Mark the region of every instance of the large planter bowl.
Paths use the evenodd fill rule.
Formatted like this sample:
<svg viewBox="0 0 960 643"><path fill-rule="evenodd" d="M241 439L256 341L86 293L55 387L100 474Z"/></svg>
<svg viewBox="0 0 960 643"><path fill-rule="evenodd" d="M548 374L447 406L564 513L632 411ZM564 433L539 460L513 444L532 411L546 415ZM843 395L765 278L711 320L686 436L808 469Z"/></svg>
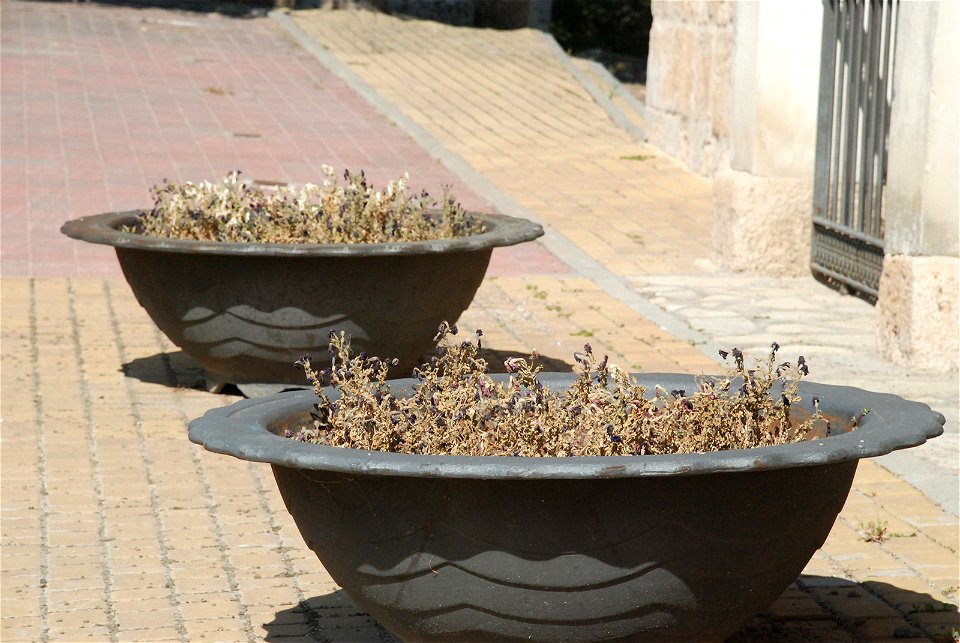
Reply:
<svg viewBox="0 0 960 643"><path fill-rule="evenodd" d="M369 244L257 244L165 239L122 231L121 227L136 225L135 211L88 216L65 223L60 231L75 239L114 246L123 272L140 304L169 339L205 368L208 388L216 391L224 384L305 384L304 374L292 365L302 354L312 355L316 366L323 368L331 329L352 335L354 350L399 359L398 373L407 369L432 348L431 339L442 321L454 322L469 305L484 276L493 248L532 240L544 234L541 227L527 220L500 215L473 214L486 228L486 232L462 238L416 242Z"/></svg>
<svg viewBox="0 0 960 643"><path fill-rule="evenodd" d="M362 608L406 641L560 641L637 640L720 641L772 603L797 576L826 538L849 491L858 460L919 444L942 432L943 416L918 403L852 388L806 384L800 390L806 401L817 395L826 414L844 419L870 409L860 428L848 433L835 422L831 436L790 445L714 453L664 456L543 458L416 456L313 446L276 435L303 422L316 398L308 391L288 393L213 410L190 424L190 439L211 451L272 465L279 489L306 542L339 585ZM637 379L646 386L693 389L692 376L644 375ZM573 375L549 374L541 380L556 391L570 385ZM409 380L393 386L409 392Z"/></svg>

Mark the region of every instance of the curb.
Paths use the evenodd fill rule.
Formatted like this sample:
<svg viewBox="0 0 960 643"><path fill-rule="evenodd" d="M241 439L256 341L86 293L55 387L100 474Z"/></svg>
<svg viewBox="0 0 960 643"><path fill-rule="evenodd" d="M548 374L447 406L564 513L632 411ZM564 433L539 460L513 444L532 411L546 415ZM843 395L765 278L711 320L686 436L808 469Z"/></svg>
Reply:
<svg viewBox="0 0 960 643"><path fill-rule="evenodd" d="M568 54L563 50L551 34L544 32L538 32L545 43L557 59L578 82L593 99L608 115L617 126L629 133L634 140L640 143L645 143L647 139L645 133L626 116L570 59ZM621 89L629 104L642 116L645 110L641 104L626 91ZM601 65L595 63L605 75L609 77L612 86L621 87L620 83Z"/></svg>

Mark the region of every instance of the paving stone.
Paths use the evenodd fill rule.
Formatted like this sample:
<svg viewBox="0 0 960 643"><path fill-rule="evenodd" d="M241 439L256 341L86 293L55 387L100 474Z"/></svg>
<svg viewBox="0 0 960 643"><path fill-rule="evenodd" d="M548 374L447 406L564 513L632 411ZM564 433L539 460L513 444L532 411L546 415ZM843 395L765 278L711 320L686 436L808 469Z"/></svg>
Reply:
<svg viewBox="0 0 960 643"><path fill-rule="evenodd" d="M197 366L157 331L122 280L112 251L64 240L55 230L68 217L144 204L146 187L162 178L206 178L236 167L257 178L302 182L316 176L319 162L364 167L384 182L407 169L431 189L449 183L470 207L492 207L466 181L439 163L266 19L89 5L6 3L3 8L3 237L0 342L2 398L3 551L0 567L3 640L62 640L254 640L268 635L294 641L314 622L327 640L367 642L393 640L342 593L303 543L273 483L269 467L242 463L206 452L183 439L186 423L206 410L238 399L183 386ZM820 360L825 377L846 382L855 376L882 388L891 378L866 347L873 340L858 322L872 310L856 300L831 299L802 279L790 282L717 274L709 259L710 185L616 128L536 33L457 29L369 14L296 12L295 18L311 30L335 55L499 189L545 222L611 275L680 319L703 324L707 344L692 345L616 296L542 242L496 251L490 270L461 326L484 329L488 358L496 371L506 358L539 350L550 369L568 370L585 341L633 370L711 372L718 366L709 343L741 341L765 351L771 327ZM951 626L949 612L919 612L915 605L938 605L956 585L957 519L885 468L865 462L858 469L852 497L827 541L796 584L736 639L809 640L884 640L921 630L930 636ZM901 389L936 403L943 400L941 379L908 372ZM857 526L880 517L907 536L866 544ZM457 100L466 84L474 87L475 101ZM402 80L412 72L424 78L417 89ZM425 51L425 28L434 40ZM622 158L650 154L645 162Z"/></svg>

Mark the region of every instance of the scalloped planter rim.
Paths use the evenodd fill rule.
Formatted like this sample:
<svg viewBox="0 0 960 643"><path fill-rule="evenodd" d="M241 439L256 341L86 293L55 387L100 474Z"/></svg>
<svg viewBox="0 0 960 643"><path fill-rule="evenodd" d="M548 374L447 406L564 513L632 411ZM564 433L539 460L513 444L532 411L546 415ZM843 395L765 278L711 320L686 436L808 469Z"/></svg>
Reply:
<svg viewBox="0 0 960 643"><path fill-rule="evenodd" d="M320 368L327 357L328 334L333 330L348 332L357 350L401 360L396 372L401 373L434 347L431 341L441 321L454 322L471 302L485 274L493 249L533 240L544 233L540 226L524 219L499 215L473 213L487 228L484 233L461 238L413 242L369 244L267 244L214 242L160 238L121 231L121 227L136 224L136 211L88 216L65 223L60 231L75 239L114 246L124 275L139 302L166 336L204 368L209 390L219 390L224 383L234 383L252 395L305 384L302 372L292 365L303 354L311 355Z"/></svg>
<svg viewBox="0 0 960 643"><path fill-rule="evenodd" d="M190 439L209 450L250 461L270 463L285 502L305 540L334 579L358 605L405 641L468 641L723 640L772 603L799 574L827 536L847 497L859 459L917 445L942 433L943 416L923 404L853 388L803 383L800 391L806 401L819 395L824 412L833 417L851 417L865 407L871 410L859 429L797 444L703 454L611 457L531 458L421 456L342 449L302 443L277 435L305 420L315 398L310 391L290 392L212 410L189 424ZM636 375L645 387L691 388L695 380L688 375ZM558 391L571 383L571 374L542 374L544 384ZM393 389L408 395L414 381L397 380Z"/></svg>

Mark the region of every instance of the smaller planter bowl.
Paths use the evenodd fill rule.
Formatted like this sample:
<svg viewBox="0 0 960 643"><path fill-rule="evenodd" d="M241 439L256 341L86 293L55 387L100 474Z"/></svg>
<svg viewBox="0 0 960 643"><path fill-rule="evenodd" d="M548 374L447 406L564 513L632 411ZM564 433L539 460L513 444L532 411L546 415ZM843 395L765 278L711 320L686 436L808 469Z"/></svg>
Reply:
<svg viewBox="0 0 960 643"><path fill-rule="evenodd" d="M542 227L527 220L501 215L470 213L487 228L484 233L455 239L375 244L258 244L166 239L121 231L122 227L136 225L136 211L89 216L67 222L60 231L75 239L114 246L124 275L140 304L169 339L204 368L209 390L217 391L226 383L236 384L249 395L307 383L303 374L293 363L302 355L311 355L317 368L325 367L330 330L344 331L352 337L354 351L400 359L396 373L405 373L434 346L431 341L441 321L455 322L471 302L485 274L493 248L527 242L543 235Z"/></svg>
<svg viewBox="0 0 960 643"><path fill-rule="evenodd" d="M805 383L800 388L805 402L818 395L826 415L846 419L870 409L860 428L849 432L835 422L831 436L789 445L704 454L555 458L416 456L325 447L278 437L306 420L316 398L308 391L290 392L214 410L190 423L189 438L211 451L272 465L279 489L306 542L338 584L360 606L405 641L722 641L771 604L798 575L826 538L848 494L859 459L913 446L942 433L943 417L925 405L858 389ZM668 388L693 389L692 376L647 374L635 376L650 391L657 382ZM563 390L574 380L572 374L543 374L541 380L553 390ZM411 379L392 382L396 394L411 391Z"/></svg>

